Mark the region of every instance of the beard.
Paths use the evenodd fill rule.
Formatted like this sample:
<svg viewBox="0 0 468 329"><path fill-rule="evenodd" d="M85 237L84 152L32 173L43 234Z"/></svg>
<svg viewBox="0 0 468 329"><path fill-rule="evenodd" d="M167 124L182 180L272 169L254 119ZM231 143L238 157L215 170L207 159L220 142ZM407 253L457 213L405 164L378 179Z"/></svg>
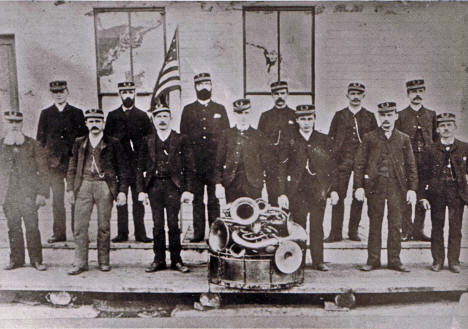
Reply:
<svg viewBox="0 0 468 329"><path fill-rule="evenodd" d="M211 98L211 91L207 89L202 89L200 90L196 90L197 98L204 101L205 100L207 100Z"/></svg>
<svg viewBox="0 0 468 329"><path fill-rule="evenodd" d="M132 108L134 104L134 99L133 99L129 97L128 97L123 100L123 105L127 108Z"/></svg>
<svg viewBox="0 0 468 329"><path fill-rule="evenodd" d="M4 144L7 145L21 145L23 144L25 139L23 133L19 131L10 131L9 133L8 131L4 139Z"/></svg>

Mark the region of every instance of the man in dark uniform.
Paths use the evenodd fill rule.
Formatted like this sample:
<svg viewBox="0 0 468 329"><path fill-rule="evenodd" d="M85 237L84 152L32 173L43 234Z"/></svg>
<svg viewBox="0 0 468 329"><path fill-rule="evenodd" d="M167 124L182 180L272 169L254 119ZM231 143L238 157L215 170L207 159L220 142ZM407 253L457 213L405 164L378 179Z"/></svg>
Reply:
<svg viewBox="0 0 468 329"><path fill-rule="evenodd" d="M386 199L388 212L387 218L388 228L387 250L388 254L388 268L394 270L402 272L409 272L409 269L402 265L400 259L401 241L400 236L402 209L405 204L405 195L407 202L414 205L416 201L416 191L418 184L417 168L409 136L394 128L398 116L395 102L386 102L378 105L378 116L381 122L381 126L363 137L362 143L358 149L354 166L355 174L354 180L355 196L357 200L362 201L367 197L368 203L369 224L368 257L367 264L361 267L361 271L369 271L380 268L382 225Z"/></svg>
<svg viewBox="0 0 468 329"><path fill-rule="evenodd" d="M152 119L157 133L145 137L140 149L137 173L137 189L140 201L147 202L148 196L152 211L153 218L154 260L145 272L155 272L166 268L166 244L164 224L165 222L164 211L166 209L169 241L169 247L171 262L171 268L184 273L189 272L189 268L182 263L180 233L178 218L181 202L190 202L194 199L191 191L195 165L191 146L186 136L177 133L170 128L171 116L169 107L162 106L152 110Z"/></svg>
<svg viewBox="0 0 468 329"><path fill-rule="evenodd" d="M261 114L258 126L258 130L262 132L268 142L267 147L272 154L273 160L267 167L267 171L270 178L266 181L269 203L275 206L279 195L279 188L276 177L281 165L283 164L285 151L280 147L285 145L282 139L286 140L288 135L292 135L295 130L295 119L294 111L285 103L288 96L288 85L286 81L278 81L271 84L271 93L275 103L274 107L266 111Z"/></svg>
<svg viewBox="0 0 468 329"><path fill-rule="evenodd" d="M67 173L67 188L69 202L75 203L75 227L74 232L75 250L74 265L68 273L70 275L76 275L88 270L88 246L89 242L88 229L94 204L97 209L97 248L99 269L104 272L110 271L109 259L110 243L110 223L113 200L117 200L117 205L120 206L126 203L128 161L118 140L103 133L104 125L104 112L99 109L90 109L85 112L86 122L89 132L88 136L77 138L73 147L73 155L70 161Z"/></svg>
<svg viewBox="0 0 468 329"><path fill-rule="evenodd" d="M328 136L319 132L314 129L315 117L315 105L298 105L295 112L296 120L299 127L286 143L287 157L286 165L280 175L283 194L278 201L281 207L290 209L292 218L305 229L308 213L310 217L310 228L309 232L312 261L313 268L322 271L328 271L328 266L324 263L323 250L323 220L327 197L331 196L332 206L338 202L338 195L334 187L336 166L332 142Z"/></svg>
<svg viewBox="0 0 468 329"><path fill-rule="evenodd" d="M349 101L349 106L335 113L330 126L329 135L334 142L337 154L337 164L338 168L337 175L337 189L339 196L338 204L333 208L332 215L331 230L329 235L325 242L333 242L342 240L342 234L344 214L344 200L346 196L351 175L353 168L356 151L361 143L364 135L378 127L374 114L360 105L365 95L365 87L362 83L356 82L351 82L348 86L348 91L346 96ZM358 233L359 224L361 220L363 203L352 198L350 216L348 228L348 235L350 240L356 241L360 241Z"/></svg>
<svg viewBox="0 0 468 329"><path fill-rule="evenodd" d="M49 183L53 196L52 204L53 210L53 236L47 241L50 243L58 242L66 240L66 216L64 200L65 187L64 182L70 156L75 138L86 135L87 131L82 110L68 104L67 100L69 93L66 81L52 81L50 84L50 89L54 104L41 112L38 126L37 137L37 141L46 149L48 162L48 171ZM71 213L72 231L74 219L72 207Z"/></svg>
<svg viewBox="0 0 468 329"><path fill-rule="evenodd" d="M425 90L424 80L411 80L406 83L407 92L410 102L408 107L398 112L399 118L396 124L396 128L410 136L413 150L418 168L420 170L422 163L423 154L426 148L433 144L437 139L437 134L436 113L422 105L422 101ZM415 205L414 224L412 221L412 206L406 206L403 214L402 235L402 241L411 240L430 241L430 238L424 234L424 229L425 211L420 203Z"/></svg>
<svg viewBox="0 0 468 329"><path fill-rule="evenodd" d="M10 250L10 262L4 269L8 271L25 265L25 252L22 225L22 218L26 231L26 240L31 265L40 271L47 270L43 264L41 240L38 224L38 208L45 205L45 200L49 195L49 188L47 182L47 162L45 152L36 141L22 133L23 114L15 111L8 111L4 113L6 136L0 140L0 198L7 221Z"/></svg>
<svg viewBox="0 0 468 329"><path fill-rule="evenodd" d="M467 164L468 154L468 144L455 138L456 124L456 116L450 112L437 115L438 132L440 136L440 140L428 147L424 155L421 179L423 188L420 195L423 207L431 212L432 227L431 242L431 248L433 260L432 271L439 272L443 267L445 258L444 237L444 231L446 207L448 207L449 232L447 257L450 271L457 273L461 271L459 262L462 232L462 224L464 207L468 202L468 168Z"/></svg>
<svg viewBox="0 0 468 329"><path fill-rule="evenodd" d="M215 180L216 184L216 197L220 199L225 198L228 204L240 197L249 197L255 199L260 198L264 182L264 173L269 161L269 152L265 152L264 149L266 142L261 132L260 132L249 125L251 104L249 99L238 99L233 104L234 115L236 122L236 126L225 130L218 144L218 149L216 155Z"/></svg>
<svg viewBox="0 0 468 329"><path fill-rule="evenodd" d="M144 222L144 205L138 201L138 196L135 181L138 153L144 136L152 133L153 127L147 114L135 106L135 86L134 82L118 82L119 94L122 100L122 105L108 114L104 131L106 135L111 136L119 140L128 160L128 183L131 190L132 198L132 204L135 240L139 242L150 242L153 240L147 237ZM128 241L128 203L117 207L118 234L112 240L112 242L121 242Z"/></svg>
<svg viewBox="0 0 468 329"><path fill-rule="evenodd" d="M205 235L205 225L206 219L205 215L204 194L205 185L207 187L208 209L208 220L210 225L219 215L219 203L215 195L214 172L214 166L216 154L217 143L223 130L229 128L229 121L224 106L211 100L212 90L212 85L210 73L201 73L194 76L194 81L197 100L194 102L185 106L182 113L180 128L181 134L187 135L191 142L195 156L196 174L193 183L194 202L193 207L193 222L194 236L191 242L198 242L203 240Z"/></svg>

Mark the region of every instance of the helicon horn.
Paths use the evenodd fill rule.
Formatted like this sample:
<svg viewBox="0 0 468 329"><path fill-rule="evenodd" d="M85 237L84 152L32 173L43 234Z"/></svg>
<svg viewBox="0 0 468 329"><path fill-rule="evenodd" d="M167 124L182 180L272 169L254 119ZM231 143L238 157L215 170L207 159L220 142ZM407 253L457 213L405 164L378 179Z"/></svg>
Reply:
<svg viewBox="0 0 468 329"><path fill-rule="evenodd" d="M230 214L233 222L240 225L249 225L255 222L258 218L260 211L259 207L257 203L254 199L247 197L242 197L235 200L231 205L230 210Z"/></svg>
<svg viewBox="0 0 468 329"><path fill-rule="evenodd" d="M275 252L274 259L275 264L279 271L285 274L289 274L293 273L298 270L302 263L303 257L303 253L301 247L294 241L282 240L279 245Z"/></svg>
<svg viewBox="0 0 468 329"><path fill-rule="evenodd" d="M230 233L229 229L227 225L223 220L218 219L213 222L211 226L208 241L209 246L214 252L219 252L225 249L228 245L230 241Z"/></svg>

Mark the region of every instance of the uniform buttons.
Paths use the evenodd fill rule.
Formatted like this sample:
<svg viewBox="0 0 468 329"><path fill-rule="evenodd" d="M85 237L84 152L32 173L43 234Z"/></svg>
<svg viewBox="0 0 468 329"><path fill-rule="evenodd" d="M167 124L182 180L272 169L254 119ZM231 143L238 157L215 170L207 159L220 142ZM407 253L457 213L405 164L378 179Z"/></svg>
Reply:
<svg viewBox="0 0 468 329"><path fill-rule="evenodd" d="M208 138L206 136L202 136L203 140L204 139Z"/></svg>
<svg viewBox="0 0 468 329"><path fill-rule="evenodd" d="M61 139L64 139L64 136L61 136Z"/></svg>
<svg viewBox="0 0 468 329"><path fill-rule="evenodd" d="M203 126L203 130L206 130L208 128L204 127Z"/></svg>
<svg viewBox="0 0 468 329"><path fill-rule="evenodd" d="M206 121L206 118L204 117L201 119L204 121Z"/></svg>

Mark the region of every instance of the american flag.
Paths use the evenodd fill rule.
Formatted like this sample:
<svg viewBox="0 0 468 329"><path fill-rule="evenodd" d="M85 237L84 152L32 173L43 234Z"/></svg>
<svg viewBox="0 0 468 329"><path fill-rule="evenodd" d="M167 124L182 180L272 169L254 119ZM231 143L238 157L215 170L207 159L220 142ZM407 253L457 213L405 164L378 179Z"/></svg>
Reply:
<svg viewBox="0 0 468 329"><path fill-rule="evenodd" d="M180 75L179 55L178 42L178 27L176 30L168 51L165 57L163 65L159 73L153 92L151 101L151 105L152 109L155 105L162 105L160 104L168 105L167 97L170 91L177 90L181 90Z"/></svg>

